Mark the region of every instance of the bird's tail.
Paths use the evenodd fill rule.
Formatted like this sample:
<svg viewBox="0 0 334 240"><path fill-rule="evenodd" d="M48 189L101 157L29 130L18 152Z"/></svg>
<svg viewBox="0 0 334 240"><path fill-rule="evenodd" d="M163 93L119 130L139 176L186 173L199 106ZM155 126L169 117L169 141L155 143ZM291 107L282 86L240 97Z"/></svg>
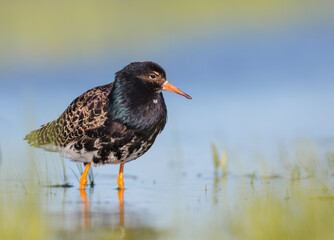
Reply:
<svg viewBox="0 0 334 240"><path fill-rule="evenodd" d="M40 129L35 130L31 132L27 135L25 136L24 140L27 140L30 145L33 146L37 147L41 147L44 145L52 144L56 144L56 137L57 123L54 121L48 123L43 125Z"/></svg>

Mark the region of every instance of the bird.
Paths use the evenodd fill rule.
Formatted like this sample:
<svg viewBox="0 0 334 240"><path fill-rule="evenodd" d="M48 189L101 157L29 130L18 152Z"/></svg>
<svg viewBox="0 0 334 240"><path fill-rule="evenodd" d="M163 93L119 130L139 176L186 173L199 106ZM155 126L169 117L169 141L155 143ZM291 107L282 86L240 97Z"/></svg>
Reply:
<svg viewBox="0 0 334 240"><path fill-rule="evenodd" d="M65 158L85 164L85 168L80 179L80 189L85 189L87 182L87 175L91 165L96 166L107 164L120 164L117 181L118 189L124 189L123 171L125 163L137 159L150 149L158 134L164 129L167 119L167 110L162 91L170 91L191 99L190 96L168 82L165 71L159 64L150 61L132 62L116 73L113 82L90 89L75 99L71 103L58 119L45 124L39 129L30 132L24 138L30 146L41 148L47 151L58 152Z"/></svg>

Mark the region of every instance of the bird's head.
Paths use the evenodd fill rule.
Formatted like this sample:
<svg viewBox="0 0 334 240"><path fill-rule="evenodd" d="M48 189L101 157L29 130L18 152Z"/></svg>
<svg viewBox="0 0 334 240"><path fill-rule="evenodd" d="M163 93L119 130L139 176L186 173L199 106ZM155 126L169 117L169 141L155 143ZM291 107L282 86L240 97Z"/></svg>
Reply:
<svg viewBox="0 0 334 240"><path fill-rule="evenodd" d="M142 130L158 126L160 132L161 131L166 122L167 112L166 106L161 92L164 90L171 91L191 99L191 97L182 91L168 83L165 71L158 64L151 62L133 62L126 66L121 70L116 73L115 79L112 90L109 95L109 114L112 118L112 119L120 122L133 129Z"/></svg>
<svg viewBox="0 0 334 240"><path fill-rule="evenodd" d="M187 97L185 98L192 99L189 95L180 90L169 83L166 78L166 74L163 68L154 62L147 61L145 62L133 62L126 66L121 70L116 73L116 79L121 79L122 81L131 82L135 87L140 88L144 88L152 92L159 93L164 90L173 92L181 95Z"/></svg>

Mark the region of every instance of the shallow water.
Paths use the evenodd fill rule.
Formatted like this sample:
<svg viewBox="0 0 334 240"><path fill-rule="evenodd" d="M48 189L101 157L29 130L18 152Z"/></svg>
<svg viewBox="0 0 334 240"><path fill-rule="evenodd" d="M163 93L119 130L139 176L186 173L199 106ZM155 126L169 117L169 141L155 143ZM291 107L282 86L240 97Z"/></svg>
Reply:
<svg viewBox="0 0 334 240"><path fill-rule="evenodd" d="M109 59L78 60L67 66L68 62L53 65L46 63L39 67L21 63L0 73L1 80L0 99L1 106L0 115L1 178L7 195L28 197L35 193L40 195L43 212L57 235L77 238L97 236L99 231L114 229L121 237L127 231L134 234L138 231L163 238L166 230L174 238L188 237L194 232L204 234L212 220L226 232L227 238L234 235L230 222L256 199L275 195L281 202L288 198L295 202L294 193L301 189L312 192L305 199L312 199L325 208L333 203L333 164L328 156L334 150L334 94L334 81L332 31L321 31L311 27L294 32L286 31L279 36L264 35L248 36L244 39L229 38L223 35L214 40L203 39L191 44L179 43L171 49L149 54ZM75 174L79 175L76 164L65 160L67 181L63 181L63 172L58 155L30 148L22 139L30 131L58 117L73 99L88 89L112 81L114 72L133 59L140 60L144 57L157 61L166 69L169 81L193 97L191 101L171 93L164 93L168 109L168 123L152 148L142 158L124 165L125 191L120 194L116 188L118 165L93 168L95 185L81 192ZM219 168L215 174L210 145L216 143L220 156L223 151L227 151L227 174L224 178ZM47 185L62 184L68 182L74 187L66 188L47 187Z"/></svg>
<svg viewBox="0 0 334 240"><path fill-rule="evenodd" d="M107 235L119 238L128 237L134 234L139 237L178 239L191 236L195 239L200 239L210 232L213 236L207 238L216 239L224 232L224 236L229 238L238 236L229 225L235 222L238 216L254 219L258 216L249 216L243 209L253 205L260 200L264 201L268 198L274 198L265 204L270 204L270 210L275 211L273 204L276 200L287 206L296 206L291 208L296 210L300 204L311 201L317 203L317 210L334 206L334 197L332 186L334 179L331 175L320 177L300 177L295 179L278 175L272 176L264 176L236 175L229 173L224 177L219 170L217 173L203 169L200 174L190 169L180 172L178 167L165 167L163 171L145 173L139 161L125 165L125 188L124 192L116 189L117 175L109 172L117 172L117 166L110 166L92 169L96 174L94 187L88 187L83 191L78 188L79 184L71 173L68 180L74 186L69 188L57 187L49 187L42 184L27 184L27 194L23 194L22 186L7 181L7 194L17 196L22 195L29 199L36 194L41 198L40 206L47 217L47 223L52 226L53 236L71 239L87 239L100 236L99 232L107 231ZM300 203L299 193L304 191L308 192ZM69 163L67 169L75 169L76 165ZM218 228L221 230L208 230L209 225L214 229ZM323 221L320 214L319 223ZM139 173L132 175L133 171Z"/></svg>

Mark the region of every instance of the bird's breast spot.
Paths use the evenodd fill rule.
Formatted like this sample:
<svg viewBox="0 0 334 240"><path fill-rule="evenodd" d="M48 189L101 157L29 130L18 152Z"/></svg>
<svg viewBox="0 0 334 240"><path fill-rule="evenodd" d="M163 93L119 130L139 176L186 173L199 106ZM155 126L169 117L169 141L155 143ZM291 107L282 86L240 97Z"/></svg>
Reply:
<svg viewBox="0 0 334 240"><path fill-rule="evenodd" d="M158 100L157 102L157 99L153 99L153 103L156 104L157 104Z"/></svg>

